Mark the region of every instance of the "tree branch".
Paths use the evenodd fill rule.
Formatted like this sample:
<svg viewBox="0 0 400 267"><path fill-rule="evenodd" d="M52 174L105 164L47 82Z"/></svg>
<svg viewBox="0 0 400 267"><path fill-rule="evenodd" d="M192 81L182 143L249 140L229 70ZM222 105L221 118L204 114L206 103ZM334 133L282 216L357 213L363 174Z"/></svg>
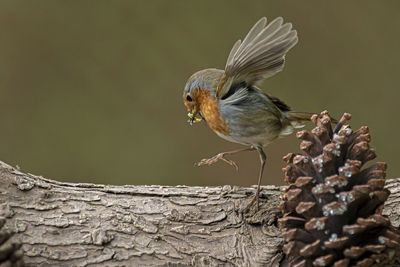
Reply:
<svg viewBox="0 0 400 267"><path fill-rule="evenodd" d="M117 186L107 185L63 183L24 173L0 161L0 215L6 219L0 234L0 262L12 264L20 255L27 266L84 266L92 264L106 264L107 266L140 265L194 264L199 265L256 265L277 266L283 257L281 249L282 241L277 224L279 213L277 206L280 201L281 188L276 186L264 186L259 212L252 211L245 213L241 210L248 204L248 197L255 193L255 189L228 186L218 187L158 186ZM394 225L400 227L400 179L387 180L387 187L392 193L386 203L384 214L388 215ZM4 237L10 229L15 232L6 243ZM12 254L4 250L14 244L11 248L19 252ZM22 245L18 251L17 241Z"/></svg>

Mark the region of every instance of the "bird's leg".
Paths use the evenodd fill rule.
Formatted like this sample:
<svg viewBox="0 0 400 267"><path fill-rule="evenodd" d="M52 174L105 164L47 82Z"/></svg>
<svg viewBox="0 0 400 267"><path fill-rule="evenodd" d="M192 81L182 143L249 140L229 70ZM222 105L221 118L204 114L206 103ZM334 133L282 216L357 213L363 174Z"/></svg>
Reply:
<svg viewBox="0 0 400 267"><path fill-rule="evenodd" d="M234 169L238 170L238 168L237 164L233 161L229 159L225 158L225 156L230 155L236 154L240 152L248 151L252 151L256 149L255 147L251 146L251 147L243 149L233 150L235 151L223 152L218 154L211 158L207 159L203 159L199 162L194 164L197 166L210 165L215 163L219 160L223 160L223 161L236 168Z"/></svg>
<svg viewBox="0 0 400 267"><path fill-rule="evenodd" d="M246 209L249 209L256 201L256 207L258 210L259 204L259 196L261 189L261 183L265 165L266 159L266 155L263 150L261 146L257 146L256 148L259 153L260 159L260 169L259 173L257 190L255 195L251 201L247 206Z"/></svg>

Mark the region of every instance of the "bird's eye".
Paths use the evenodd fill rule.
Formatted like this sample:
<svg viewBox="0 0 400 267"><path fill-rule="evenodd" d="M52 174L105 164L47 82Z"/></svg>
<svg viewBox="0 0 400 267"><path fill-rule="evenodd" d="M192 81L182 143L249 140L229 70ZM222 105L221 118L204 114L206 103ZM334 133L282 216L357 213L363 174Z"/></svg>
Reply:
<svg viewBox="0 0 400 267"><path fill-rule="evenodd" d="M192 100L191 96L189 95L187 95L186 98L187 101L191 102Z"/></svg>

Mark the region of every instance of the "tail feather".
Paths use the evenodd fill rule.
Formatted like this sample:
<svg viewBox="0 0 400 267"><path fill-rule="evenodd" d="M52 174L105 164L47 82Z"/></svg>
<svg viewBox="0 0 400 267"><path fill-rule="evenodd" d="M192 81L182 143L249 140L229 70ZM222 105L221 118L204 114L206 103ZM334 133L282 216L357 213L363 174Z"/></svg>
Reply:
<svg viewBox="0 0 400 267"><path fill-rule="evenodd" d="M280 135L284 136L293 133L294 129L302 128L306 125L304 123L311 120L311 117L317 113L303 112L288 111L284 113L287 119L289 120L290 124L285 127L281 132ZM338 122L337 120L331 117L330 116L332 124L337 124Z"/></svg>
<svg viewBox="0 0 400 267"><path fill-rule="evenodd" d="M288 118L292 127L297 128L301 128L305 126L303 123L311 120L311 116L315 114L315 113L304 112L300 112L290 111L285 113L287 118Z"/></svg>
<svg viewBox="0 0 400 267"><path fill-rule="evenodd" d="M301 112L289 111L285 113L286 117L287 117L294 128L299 128L304 127L303 122L305 122L310 121L312 116L317 113L303 112ZM337 124L338 122L338 120L332 117L330 117L331 121L333 124ZM300 125L296 127L295 125Z"/></svg>
<svg viewBox="0 0 400 267"><path fill-rule="evenodd" d="M286 118L288 119L289 123L281 130L280 135L281 136L285 136L289 135L293 133L295 129L301 128L305 126L304 122L309 121L311 120L311 116L315 113L302 112L286 111L288 112L284 112Z"/></svg>

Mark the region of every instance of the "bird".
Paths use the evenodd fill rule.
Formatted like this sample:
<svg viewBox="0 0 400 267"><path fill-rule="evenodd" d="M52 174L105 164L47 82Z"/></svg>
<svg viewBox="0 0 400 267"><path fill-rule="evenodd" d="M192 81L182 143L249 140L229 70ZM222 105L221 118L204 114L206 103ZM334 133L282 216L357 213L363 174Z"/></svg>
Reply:
<svg viewBox="0 0 400 267"><path fill-rule="evenodd" d="M282 17L278 17L267 24L267 17L262 17L250 30L242 41L238 40L233 46L228 56L224 70L214 68L210 68L198 71L189 77L184 87L183 94L183 100L188 112L188 122L192 125L198 122L205 121L211 129L220 137L228 141L246 146L246 148L220 153L208 159L202 159L196 166L210 165L222 160L238 169L237 163L225 157L245 151L257 151L260 159L260 166L256 193L247 207L252 206L256 201L258 210L261 185L266 159L264 147L277 139L291 134L297 128L304 127L306 121L310 120L313 113L292 111L290 107L278 98L270 95L262 90L259 86L262 81L283 70L285 62L286 53L298 43L297 31L293 29L292 24L284 22Z"/></svg>

